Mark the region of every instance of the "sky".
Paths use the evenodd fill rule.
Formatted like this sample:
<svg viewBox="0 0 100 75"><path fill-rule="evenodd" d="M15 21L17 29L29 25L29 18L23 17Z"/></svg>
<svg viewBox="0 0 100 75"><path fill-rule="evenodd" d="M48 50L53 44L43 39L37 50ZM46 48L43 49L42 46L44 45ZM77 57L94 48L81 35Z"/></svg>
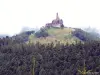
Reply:
<svg viewBox="0 0 100 75"><path fill-rule="evenodd" d="M52 20L56 18L56 13L58 12L60 18L63 19L64 23L65 26L69 27L86 28L90 26L90 27L97 28L99 31L100 29L100 0L0 0L0 34L7 34L12 35L20 32L23 27L39 28L39 27L43 26L47 23L51 22Z"/></svg>

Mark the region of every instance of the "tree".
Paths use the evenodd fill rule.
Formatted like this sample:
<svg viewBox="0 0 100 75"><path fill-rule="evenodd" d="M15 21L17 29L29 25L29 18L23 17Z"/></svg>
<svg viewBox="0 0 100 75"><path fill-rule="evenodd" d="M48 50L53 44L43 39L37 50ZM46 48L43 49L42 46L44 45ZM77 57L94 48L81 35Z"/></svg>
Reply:
<svg viewBox="0 0 100 75"><path fill-rule="evenodd" d="M45 31L45 29L41 28L40 31L36 32L35 35L37 38L43 37L47 37L49 35L48 32Z"/></svg>
<svg viewBox="0 0 100 75"><path fill-rule="evenodd" d="M64 27L63 23L62 25L61 23L61 29L65 28Z"/></svg>

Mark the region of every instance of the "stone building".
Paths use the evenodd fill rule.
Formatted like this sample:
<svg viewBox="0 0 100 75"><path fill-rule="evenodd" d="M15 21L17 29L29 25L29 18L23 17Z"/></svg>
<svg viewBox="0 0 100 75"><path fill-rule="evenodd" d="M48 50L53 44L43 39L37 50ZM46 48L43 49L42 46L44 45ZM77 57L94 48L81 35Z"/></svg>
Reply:
<svg viewBox="0 0 100 75"><path fill-rule="evenodd" d="M57 12L56 15L56 19L52 20L52 22L51 23L47 23L46 26L47 27L61 27L62 24L63 26L63 20L59 18L59 16Z"/></svg>

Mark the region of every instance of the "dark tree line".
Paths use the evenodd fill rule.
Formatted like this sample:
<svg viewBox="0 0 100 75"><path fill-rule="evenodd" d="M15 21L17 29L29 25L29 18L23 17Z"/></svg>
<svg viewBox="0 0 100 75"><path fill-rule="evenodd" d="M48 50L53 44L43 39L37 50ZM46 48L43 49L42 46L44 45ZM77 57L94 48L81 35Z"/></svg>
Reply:
<svg viewBox="0 0 100 75"><path fill-rule="evenodd" d="M73 36L75 36L81 40L83 41L87 41L100 40L99 35L95 33L92 33L86 32L80 29L76 29L73 33L72 31Z"/></svg>
<svg viewBox="0 0 100 75"><path fill-rule="evenodd" d="M84 44L81 43L81 42L74 45L75 44L69 45L68 44L64 45L59 43L54 46L54 43L44 44L46 45L42 44L41 45L38 41L36 44L27 44L29 45L22 43L17 43L9 38L4 38L6 39L0 39L0 75L32 75L33 71L35 74L36 75L80 75L78 71L83 69L84 60L86 60L85 63L87 72L89 70L91 70L93 72L99 72L99 75L100 75L100 42L96 41L87 42ZM34 57L35 63L32 62ZM32 64L36 64L34 65ZM34 68L34 72L33 70Z"/></svg>
<svg viewBox="0 0 100 75"><path fill-rule="evenodd" d="M35 33L35 36L38 38L42 37L46 37L49 36L48 32L44 29L46 28L41 28L40 30Z"/></svg>

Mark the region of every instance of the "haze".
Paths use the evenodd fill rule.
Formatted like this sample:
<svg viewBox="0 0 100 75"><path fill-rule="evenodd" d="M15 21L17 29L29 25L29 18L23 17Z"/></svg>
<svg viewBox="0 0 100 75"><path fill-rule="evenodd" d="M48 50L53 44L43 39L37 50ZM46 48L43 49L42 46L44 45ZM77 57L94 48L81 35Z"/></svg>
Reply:
<svg viewBox="0 0 100 75"><path fill-rule="evenodd" d="M12 35L20 32L23 27L27 27L38 28L45 25L46 23L50 22L54 19L55 19L57 11L59 14L60 18L62 18L64 22L64 25L70 27L76 27L80 28L90 27L88 26L95 28L100 29L100 0L0 0L0 34L7 34Z"/></svg>

